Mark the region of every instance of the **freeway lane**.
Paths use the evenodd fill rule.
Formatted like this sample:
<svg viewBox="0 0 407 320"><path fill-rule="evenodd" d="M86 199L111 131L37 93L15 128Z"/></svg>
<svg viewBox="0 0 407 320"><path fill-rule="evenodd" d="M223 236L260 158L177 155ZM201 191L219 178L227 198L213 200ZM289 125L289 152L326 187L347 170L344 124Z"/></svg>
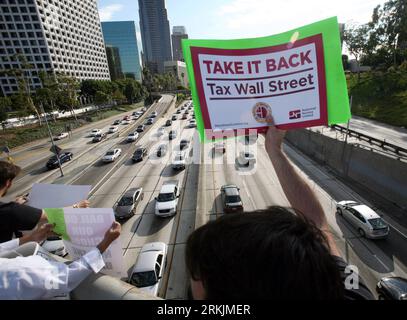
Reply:
<svg viewBox="0 0 407 320"><path fill-rule="evenodd" d="M119 161L119 164L115 163L105 164L100 160L96 161L96 163L82 173L72 184L79 185L89 184L95 186L97 182L109 172L112 168L120 165L128 155L132 154L135 150L137 146L138 141L135 143L127 143L124 135L122 141L114 146L111 146L111 149L116 148L122 148L122 154L120 158L115 162ZM168 105L173 101L174 97L170 96L164 96L161 102L157 103L153 108L151 108L147 111L145 116L151 115L151 112L156 111L158 114L156 121L167 111ZM146 126L146 130L139 136L143 137L149 134L151 126ZM142 122L137 121L137 124L141 124Z"/></svg>
<svg viewBox="0 0 407 320"><path fill-rule="evenodd" d="M186 128L187 121L175 121L173 126L178 132L177 138L169 142L167 134L158 139L156 133L157 129L165 123L166 118L160 118L151 129L151 134L143 136L138 143L148 148L150 152L149 158L140 163L134 164L128 157L114 172L90 197L91 207L113 207L127 189L138 187L143 187L144 193L144 198L138 206L135 215L123 223L121 239L125 261L129 275L137 259L138 254L142 246L148 242L161 241L169 244L169 256L171 258L175 242L180 239L177 235L179 230L185 235L193 231L192 227L188 228L188 233L183 227L177 228L185 225L179 221L185 221L184 215L192 216L192 211L179 210L176 216L169 218L159 218L154 215L155 199L163 183L172 180L179 180L182 185L189 169L179 172L173 171L170 165L172 157L170 153L161 159L156 157L155 152L157 146L161 144L168 144L170 151L178 150L179 141L184 138L192 140L196 130ZM165 297L166 286L162 286L160 296ZM165 279L168 276L172 261L169 261ZM185 195L187 189L182 188L181 194Z"/></svg>

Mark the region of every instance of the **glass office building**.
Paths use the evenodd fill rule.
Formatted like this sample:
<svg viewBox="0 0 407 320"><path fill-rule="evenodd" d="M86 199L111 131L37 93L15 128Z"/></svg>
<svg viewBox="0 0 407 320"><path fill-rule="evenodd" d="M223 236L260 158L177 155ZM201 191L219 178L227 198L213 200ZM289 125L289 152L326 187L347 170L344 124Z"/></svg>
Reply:
<svg viewBox="0 0 407 320"><path fill-rule="evenodd" d="M138 46L137 41L136 30L134 21L120 21L116 22L102 22L102 30L106 47L109 48L113 47L117 50L120 58L120 63L122 70L116 74L122 74L126 77L133 78L141 81L141 71ZM110 66L111 70L112 66Z"/></svg>

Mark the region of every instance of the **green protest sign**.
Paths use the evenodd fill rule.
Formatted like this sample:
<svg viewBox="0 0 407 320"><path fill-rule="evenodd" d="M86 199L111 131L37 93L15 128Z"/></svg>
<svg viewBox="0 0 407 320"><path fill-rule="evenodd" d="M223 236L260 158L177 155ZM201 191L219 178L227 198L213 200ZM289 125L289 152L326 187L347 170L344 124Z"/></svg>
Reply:
<svg viewBox="0 0 407 320"><path fill-rule="evenodd" d="M48 222L51 224L55 224L55 228L54 226L53 232L59 235L65 240L66 240L70 241L70 237L68 235L64 214L64 209L54 209L48 208L44 210L47 216Z"/></svg>
<svg viewBox="0 0 407 320"><path fill-rule="evenodd" d="M273 115L276 125L282 129L300 128L341 123L347 122L351 117L345 76L342 65L340 33L337 18L333 17L277 35L259 38L234 40L183 40L183 49L188 71L201 141L206 141L221 137L246 134L250 129L261 133L267 129L266 118L269 113Z"/></svg>

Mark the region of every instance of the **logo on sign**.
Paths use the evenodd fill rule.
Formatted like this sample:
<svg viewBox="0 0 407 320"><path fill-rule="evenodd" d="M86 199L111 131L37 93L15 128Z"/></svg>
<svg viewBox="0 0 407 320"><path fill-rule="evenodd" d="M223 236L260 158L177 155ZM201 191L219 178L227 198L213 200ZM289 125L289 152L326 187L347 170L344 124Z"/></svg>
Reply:
<svg viewBox="0 0 407 320"><path fill-rule="evenodd" d="M295 111L290 111L289 114L289 119L291 120L300 119L302 117L301 114L301 110L293 110Z"/></svg>
<svg viewBox="0 0 407 320"><path fill-rule="evenodd" d="M271 107L267 104L262 102L258 102L252 109L253 115L256 121L260 123L265 123L268 115L272 113Z"/></svg>

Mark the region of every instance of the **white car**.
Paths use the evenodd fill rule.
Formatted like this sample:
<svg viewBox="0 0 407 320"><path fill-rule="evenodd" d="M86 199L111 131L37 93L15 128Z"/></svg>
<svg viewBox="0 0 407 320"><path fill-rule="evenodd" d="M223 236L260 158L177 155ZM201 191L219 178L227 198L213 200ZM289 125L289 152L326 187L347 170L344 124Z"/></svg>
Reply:
<svg viewBox="0 0 407 320"><path fill-rule="evenodd" d="M243 166L248 166L253 165L256 163L256 159L253 153L254 152L246 151L241 151L237 160L238 160L238 163Z"/></svg>
<svg viewBox="0 0 407 320"><path fill-rule="evenodd" d="M196 126L196 121L194 120L190 120L189 127L190 128L196 128L197 124Z"/></svg>
<svg viewBox="0 0 407 320"><path fill-rule="evenodd" d="M387 237L389 233L389 225L373 210L366 205L361 204L355 201L341 201L337 203L336 209L338 214L348 221L357 229L359 234L363 237L374 239L383 239Z"/></svg>
<svg viewBox="0 0 407 320"><path fill-rule="evenodd" d="M139 254L131 275L129 279L129 283L137 287L143 293L154 296L158 296L161 281L166 266L168 247L164 242L152 242L144 245Z"/></svg>
<svg viewBox="0 0 407 320"><path fill-rule="evenodd" d="M162 137L166 132L165 128L161 127L157 130L157 137Z"/></svg>
<svg viewBox="0 0 407 320"><path fill-rule="evenodd" d="M139 133L137 132L132 132L134 133L130 133L127 138L127 142L133 142L137 140L139 136Z"/></svg>
<svg viewBox="0 0 407 320"><path fill-rule="evenodd" d="M170 181L162 185L160 192L158 196L155 200L156 200L155 211L155 215L162 217L168 217L172 216L176 214L177 210L178 201L180 196L179 181Z"/></svg>
<svg viewBox="0 0 407 320"><path fill-rule="evenodd" d="M131 124L131 121L129 120L124 120L120 123L123 125L127 125Z"/></svg>
<svg viewBox="0 0 407 320"><path fill-rule="evenodd" d="M213 149L214 153L220 153L224 154L226 151L226 144L223 142L217 142L216 144L215 142Z"/></svg>
<svg viewBox="0 0 407 320"><path fill-rule="evenodd" d="M68 137L68 133L66 132L65 132L58 134L55 138L54 136L54 140L60 140L64 139Z"/></svg>
<svg viewBox="0 0 407 320"><path fill-rule="evenodd" d="M103 162L113 162L121 155L122 151L120 148L116 148L116 149L111 150L107 152L105 156L102 158Z"/></svg>
<svg viewBox="0 0 407 320"><path fill-rule="evenodd" d="M98 129L93 129L90 134L91 137L95 137L96 135L100 135L102 134L102 130Z"/></svg>
<svg viewBox="0 0 407 320"><path fill-rule="evenodd" d="M118 127L117 126L113 126L109 128L108 132L110 133L114 133L118 131Z"/></svg>
<svg viewBox="0 0 407 320"><path fill-rule="evenodd" d="M172 166L173 170L184 170L186 167L187 153L184 151L178 151L174 152L174 157L172 162Z"/></svg>

